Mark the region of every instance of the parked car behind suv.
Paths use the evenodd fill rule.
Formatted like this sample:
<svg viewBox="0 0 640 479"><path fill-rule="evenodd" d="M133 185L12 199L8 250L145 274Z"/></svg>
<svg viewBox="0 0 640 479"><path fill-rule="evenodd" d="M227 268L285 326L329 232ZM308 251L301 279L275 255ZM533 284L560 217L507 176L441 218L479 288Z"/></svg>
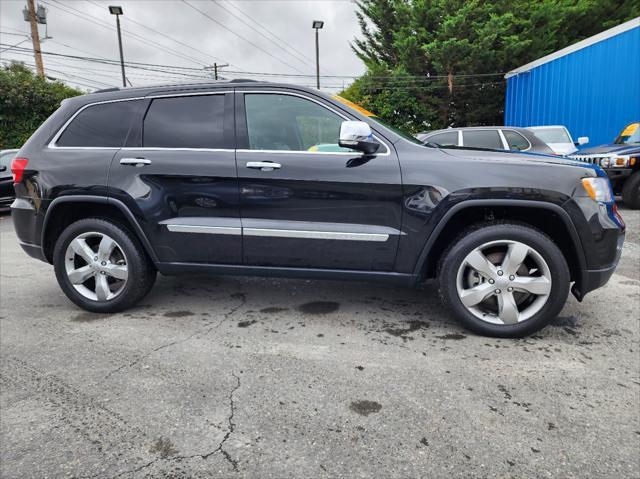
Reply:
<svg viewBox="0 0 640 479"><path fill-rule="evenodd" d="M18 151L17 149L9 149L7 150L0 150L0 208L7 208L14 201L14 191L11 171L10 170L10 166L13 159L16 155Z"/></svg>
<svg viewBox="0 0 640 479"><path fill-rule="evenodd" d="M577 142L574 142L567 128L561 125L550 125L548 126L533 126L525 128L531 131L551 148L556 155L566 156L575 153L578 149L577 147L587 144L589 141L589 137L584 136L578 138Z"/></svg>
<svg viewBox="0 0 640 479"><path fill-rule="evenodd" d="M427 278L437 278L441 297L457 319L476 332L504 337L525 335L542 327L562 309L570 288L578 299L607 282L617 265L625 229L612 201L610 183L599 167L568 160L504 152L429 148L338 98L295 86L242 81L113 90L68 99L30 138L12 164L17 198L12 207L15 230L25 252L53 265L61 289L78 306L94 312L117 312L132 306L151 289L158 271L164 274L214 273L375 280L414 285Z"/></svg>
<svg viewBox="0 0 640 479"><path fill-rule="evenodd" d="M469 148L475 148L529 152L553 155L554 151L533 133L529 129L514 127L500 127L489 126L485 127L474 127L452 128L441 130L436 130L416 135L418 139L424 143L430 142L442 146L455 146Z"/></svg>
<svg viewBox="0 0 640 479"><path fill-rule="evenodd" d="M621 194L624 202L629 208L640 209L640 122L633 122L626 126L612 143L583 150L571 156L573 159L601 166L610 178L615 194Z"/></svg>

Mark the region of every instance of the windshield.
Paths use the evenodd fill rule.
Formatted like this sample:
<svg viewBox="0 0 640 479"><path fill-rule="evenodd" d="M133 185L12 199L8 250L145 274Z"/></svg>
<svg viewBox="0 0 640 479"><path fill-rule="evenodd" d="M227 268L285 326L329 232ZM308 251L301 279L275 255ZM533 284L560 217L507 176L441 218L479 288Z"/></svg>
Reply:
<svg viewBox="0 0 640 479"><path fill-rule="evenodd" d="M615 141L615 144L625 144L640 143L640 123L630 123L622 132Z"/></svg>
<svg viewBox="0 0 640 479"><path fill-rule="evenodd" d="M392 131L403 138L412 142L416 144L424 146L424 143L418 139L406 132L402 130L391 125L377 117L370 117L371 120L379 124Z"/></svg>
<svg viewBox="0 0 640 479"><path fill-rule="evenodd" d="M535 135L547 144L552 143L572 143L572 142L565 128L560 127L556 128L528 128L535 133Z"/></svg>

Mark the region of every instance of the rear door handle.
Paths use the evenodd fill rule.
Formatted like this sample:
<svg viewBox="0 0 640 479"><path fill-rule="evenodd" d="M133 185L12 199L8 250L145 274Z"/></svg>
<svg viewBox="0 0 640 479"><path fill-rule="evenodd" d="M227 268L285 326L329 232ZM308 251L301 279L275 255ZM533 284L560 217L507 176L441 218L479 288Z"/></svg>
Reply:
<svg viewBox="0 0 640 479"><path fill-rule="evenodd" d="M120 159L120 164L123 165L133 166L140 167L151 164L151 160L150 160L143 158L124 158Z"/></svg>
<svg viewBox="0 0 640 479"><path fill-rule="evenodd" d="M247 168L255 169L259 169L262 171L272 171L276 169L281 169L281 164L273 162L263 161L250 162L245 163Z"/></svg>

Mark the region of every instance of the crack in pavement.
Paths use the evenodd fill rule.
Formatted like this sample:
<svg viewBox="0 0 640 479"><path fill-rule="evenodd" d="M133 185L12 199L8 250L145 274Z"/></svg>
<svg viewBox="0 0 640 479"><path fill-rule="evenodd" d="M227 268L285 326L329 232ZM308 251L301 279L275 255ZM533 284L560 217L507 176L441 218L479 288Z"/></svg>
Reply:
<svg viewBox="0 0 640 479"><path fill-rule="evenodd" d="M110 478L115 479L128 474L134 474L152 466L157 462L162 461L170 462L175 461L180 461L199 457L205 460L219 452L222 454L226 461L230 463L234 472L238 472L238 460L233 459L228 452L224 449L224 445L235 430L236 425L233 420L235 413L235 404L233 396L236 391L240 388L241 384L240 377L232 372L232 376L236 379L236 385L230 392L228 397L229 401L230 413L228 417L228 429L224 436L216 448L210 452L202 454L197 454L186 456L173 456L169 458L157 458L134 469L123 471ZM89 476L84 476L85 479L97 478L100 474Z"/></svg>
<svg viewBox="0 0 640 479"><path fill-rule="evenodd" d="M240 303L223 315L222 319L216 322L214 321L207 322L204 327L197 330L193 333L185 338L168 343L155 348L131 362L120 366L110 371L104 376L103 380L107 380L113 375L127 368L133 367L140 363L156 352L163 349L185 342L200 334L205 336L215 329L216 329L225 321L246 304L246 297L244 293L236 293L241 300ZM217 323L210 327L209 327L212 323Z"/></svg>
<svg viewBox="0 0 640 479"><path fill-rule="evenodd" d="M236 387L229 393L230 414L228 418L229 426L227 432L216 449L209 453L202 455L202 459L206 459L218 452L221 452L225 458L232 466L234 471L238 471L238 461L233 459L223 447L228 439L235 430L235 424L233 420L235 412L235 404L233 398L233 394L239 389L241 384L239 376L232 372L233 375L237 382Z"/></svg>

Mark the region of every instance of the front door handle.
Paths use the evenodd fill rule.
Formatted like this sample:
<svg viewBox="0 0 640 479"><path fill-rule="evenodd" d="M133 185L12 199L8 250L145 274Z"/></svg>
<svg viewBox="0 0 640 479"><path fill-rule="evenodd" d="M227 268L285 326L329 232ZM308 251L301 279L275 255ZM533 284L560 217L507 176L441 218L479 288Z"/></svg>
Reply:
<svg viewBox="0 0 640 479"><path fill-rule="evenodd" d="M259 161L251 162L251 161L246 163L246 167L253 169L259 169L262 171L272 171L276 169L281 169L281 164L273 162L265 161Z"/></svg>
<svg viewBox="0 0 640 479"><path fill-rule="evenodd" d="M143 158L124 158L120 159L120 164L123 165L133 166L140 167L151 164L151 160L150 160Z"/></svg>

